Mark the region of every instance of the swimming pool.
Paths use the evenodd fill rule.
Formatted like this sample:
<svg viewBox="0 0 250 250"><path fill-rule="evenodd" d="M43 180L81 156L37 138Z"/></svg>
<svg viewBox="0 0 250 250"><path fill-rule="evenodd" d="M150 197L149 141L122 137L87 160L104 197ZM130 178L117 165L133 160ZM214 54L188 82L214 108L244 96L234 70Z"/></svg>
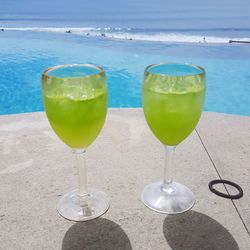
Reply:
<svg viewBox="0 0 250 250"><path fill-rule="evenodd" d="M90 37L76 36L72 34L56 34L16 31L7 31L0 34L0 114L8 114L39 111L43 110L41 91L41 73L44 69L57 64L84 63L91 63L103 66L107 75L109 91L109 107L141 107L141 89L144 67L150 64L164 62L186 62L195 64L205 67L207 74L207 91L205 107L205 111L211 111L250 116L250 45L228 44L210 44L202 43L198 44L170 43L117 40L100 37Z"/></svg>

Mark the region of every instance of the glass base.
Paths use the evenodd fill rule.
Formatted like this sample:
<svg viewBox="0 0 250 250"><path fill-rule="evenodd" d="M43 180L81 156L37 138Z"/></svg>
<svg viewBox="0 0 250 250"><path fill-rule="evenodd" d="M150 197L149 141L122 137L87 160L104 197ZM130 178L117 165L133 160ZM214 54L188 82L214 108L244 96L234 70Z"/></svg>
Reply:
<svg viewBox="0 0 250 250"><path fill-rule="evenodd" d="M72 221L85 221L94 219L104 214L109 208L109 203L107 195L103 192L95 189L88 188L89 194L85 196L78 196L78 190L74 190L65 194L58 202L57 209L60 215L65 218Z"/></svg>
<svg viewBox="0 0 250 250"><path fill-rule="evenodd" d="M195 203L195 199L194 195L190 189L183 185L175 182L167 185L162 182L157 182L149 184L145 187L141 195L141 200L146 206L154 211L161 213L172 214L176 214L181 213L187 211L193 207Z"/></svg>

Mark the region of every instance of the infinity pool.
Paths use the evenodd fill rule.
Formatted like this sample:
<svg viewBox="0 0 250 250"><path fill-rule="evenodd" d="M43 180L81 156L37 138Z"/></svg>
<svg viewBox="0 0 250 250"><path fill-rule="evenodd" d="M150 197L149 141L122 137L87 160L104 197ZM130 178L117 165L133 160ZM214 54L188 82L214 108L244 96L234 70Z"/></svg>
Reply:
<svg viewBox="0 0 250 250"><path fill-rule="evenodd" d="M184 62L196 64L205 68L207 73L207 90L205 110L250 116L250 45L226 44L221 45L204 43L196 44L148 42L129 40L125 41L115 40L103 37L90 37L76 36L72 34L56 34L16 31L6 31L0 33L0 114L8 114L39 111L44 110L41 95L41 72L48 67L60 64L83 63L91 63L103 66L107 75L109 91L109 107L141 107L141 89L144 67L150 64L164 62Z"/></svg>

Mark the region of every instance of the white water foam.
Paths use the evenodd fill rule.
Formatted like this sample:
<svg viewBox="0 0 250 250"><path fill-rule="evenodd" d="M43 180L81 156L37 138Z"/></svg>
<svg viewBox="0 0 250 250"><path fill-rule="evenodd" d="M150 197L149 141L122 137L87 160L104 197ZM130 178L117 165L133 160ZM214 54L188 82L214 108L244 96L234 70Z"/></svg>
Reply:
<svg viewBox="0 0 250 250"><path fill-rule="evenodd" d="M141 32L133 32L133 29L129 28L105 28L83 27L59 27L61 28L53 27L20 27L16 28L0 28L9 31L27 31L38 32L61 33L71 33L77 35L96 37L100 36L113 39L126 40L133 40L148 41L159 42L194 43L227 43L231 40L242 41L242 42L246 41L250 41L250 38L225 37L207 36L205 37L201 35L189 35L180 33L176 33L172 32L171 33L165 32L160 32L156 33L150 32L151 33Z"/></svg>
<svg viewBox="0 0 250 250"><path fill-rule="evenodd" d="M16 27L6 28L2 27L1 29L3 29L7 31L25 31L42 32L60 33L65 33L65 32L70 30L72 32L77 33L81 33L93 30L97 29L96 28L88 27L81 28L63 27L64 28L58 27L59 28L55 27L20 27L14 28Z"/></svg>

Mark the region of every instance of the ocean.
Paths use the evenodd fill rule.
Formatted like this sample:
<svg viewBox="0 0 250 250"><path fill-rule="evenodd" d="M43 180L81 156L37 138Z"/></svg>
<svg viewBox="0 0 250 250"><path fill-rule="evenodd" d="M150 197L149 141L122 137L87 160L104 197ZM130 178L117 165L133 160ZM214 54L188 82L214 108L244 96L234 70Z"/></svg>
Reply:
<svg viewBox="0 0 250 250"><path fill-rule="evenodd" d="M233 1L217 1L213 0L202 3L196 0L186 1L182 0L170 1L165 0L149 1L116 1L112 0L96 2L73 0L66 2L45 0L37 2L29 0L18 0L6 1L0 0L0 114L11 114L27 112L42 111L43 107L41 92L41 74L44 69L58 64L81 63L92 63L104 67L107 75L109 94L109 107L141 107L141 88L144 69L148 64L166 62L185 62L199 65L205 67L207 74L207 88L206 101L204 110L250 116L250 77L249 73L250 63L250 43L229 43L230 40L237 41L250 41L250 4L247 0Z"/></svg>
<svg viewBox="0 0 250 250"><path fill-rule="evenodd" d="M0 0L0 27L5 28L28 30L41 30L41 28L46 28L45 30L51 32L64 32L69 30L82 35L99 36L104 35L112 38L175 42L204 42L225 43L231 40L237 40L250 41L250 2L247 0L218 0L203 1L195 0L177 0L173 1L163 0L147 1L149 0L128 0L124 1L118 0L94 1L78 0L65 1L57 0L51 1L45 0L41 1L25 0Z"/></svg>

